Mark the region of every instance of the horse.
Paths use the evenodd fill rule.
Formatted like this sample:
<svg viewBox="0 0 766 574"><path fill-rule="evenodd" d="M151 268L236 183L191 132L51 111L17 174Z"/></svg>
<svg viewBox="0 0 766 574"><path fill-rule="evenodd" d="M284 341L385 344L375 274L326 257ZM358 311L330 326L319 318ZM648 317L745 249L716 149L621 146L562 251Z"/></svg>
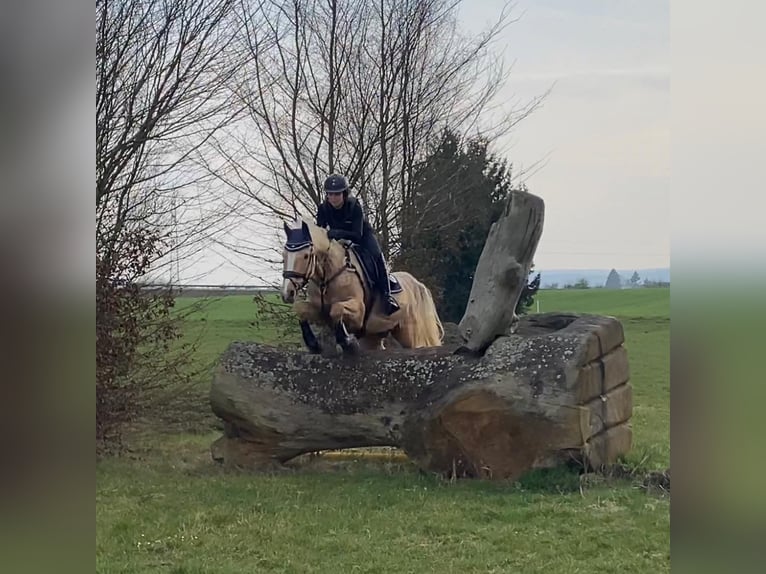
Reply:
<svg viewBox="0 0 766 574"><path fill-rule="evenodd" d="M298 318L304 343L311 353L322 353L322 348L309 323L323 324L334 330L335 340L345 352L353 354L360 349L384 349L384 340L389 333L405 348L433 347L441 346L445 330L438 316L431 292L427 287L408 272L399 271L389 274L402 288L391 291L401 308L389 316L382 312L382 305L364 271L359 257L349 242L328 239L328 231L300 218L290 224L283 224L287 238L283 252L283 281L281 291L282 300L291 305ZM305 291L306 299L296 299L297 295Z"/></svg>

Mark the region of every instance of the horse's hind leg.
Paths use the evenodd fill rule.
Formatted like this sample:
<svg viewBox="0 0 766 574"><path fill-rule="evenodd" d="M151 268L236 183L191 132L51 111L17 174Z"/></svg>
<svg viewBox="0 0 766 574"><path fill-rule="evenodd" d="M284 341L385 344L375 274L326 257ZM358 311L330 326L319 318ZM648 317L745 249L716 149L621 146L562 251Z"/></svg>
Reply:
<svg viewBox="0 0 766 574"><path fill-rule="evenodd" d="M418 326L409 316L403 320L399 322L395 328L391 332L392 337L404 348L410 349L419 348L427 345L423 340L422 335L419 335Z"/></svg>
<svg viewBox="0 0 766 574"><path fill-rule="evenodd" d="M400 324L391 331L392 337L404 348L409 348L407 349L415 348L416 345L414 328L406 324Z"/></svg>
<svg viewBox="0 0 766 574"><path fill-rule="evenodd" d="M367 351L380 350L385 350L384 340L386 335L380 335L376 334L374 335L368 335L360 339L360 344L362 349Z"/></svg>

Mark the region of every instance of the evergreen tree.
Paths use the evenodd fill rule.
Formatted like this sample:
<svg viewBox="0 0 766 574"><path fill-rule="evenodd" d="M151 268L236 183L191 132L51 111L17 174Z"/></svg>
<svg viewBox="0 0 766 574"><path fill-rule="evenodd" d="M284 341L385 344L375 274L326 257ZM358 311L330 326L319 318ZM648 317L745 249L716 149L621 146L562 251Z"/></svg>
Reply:
<svg viewBox="0 0 766 574"><path fill-rule="evenodd" d="M401 216L400 250L395 260L396 267L410 270L429 286L435 298L440 316L445 321L458 321L465 311L476 267L491 226L500 216L506 199L511 190L511 170L506 160L489 153L487 140L474 139L463 142L458 135L446 129L440 144L423 163L417 174L416 183ZM539 275L525 287L516 310L517 314L523 314L532 304L539 285Z"/></svg>

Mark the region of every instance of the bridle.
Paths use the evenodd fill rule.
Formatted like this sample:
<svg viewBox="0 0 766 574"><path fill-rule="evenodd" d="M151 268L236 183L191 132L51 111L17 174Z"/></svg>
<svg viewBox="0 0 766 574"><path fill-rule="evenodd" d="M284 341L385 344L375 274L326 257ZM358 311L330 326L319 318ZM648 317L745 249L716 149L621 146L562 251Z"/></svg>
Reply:
<svg viewBox="0 0 766 574"><path fill-rule="evenodd" d="M289 270L283 271L283 278L288 279L296 290L296 292L300 292L304 291L310 281L319 287L322 301L322 305L324 308L324 298L326 291L330 284L344 272L348 270L356 272L356 270L351 262L347 248L345 255L345 265L338 269L330 278L320 277L318 271L320 269L317 263L317 255L313 243L308 242L303 244L295 245L285 244L285 250L294 252L305 249L308 244L311 248L309 255L309 262L305 273Z"/></svg>
<svg viewBox="0 0 766 574"><path fill-rule="evenodd" d="M289 252L301 251L310 245L309 260L306 273L302 273L292 270L285 270L282 274L283 278L288 279L298 293L302 291L306 288L309 281L313 280L317 267L316 260L317 258L313 244L309 242L297 245L286 244L285 249ZM300 281L299 284L296 280Z"/></svg>

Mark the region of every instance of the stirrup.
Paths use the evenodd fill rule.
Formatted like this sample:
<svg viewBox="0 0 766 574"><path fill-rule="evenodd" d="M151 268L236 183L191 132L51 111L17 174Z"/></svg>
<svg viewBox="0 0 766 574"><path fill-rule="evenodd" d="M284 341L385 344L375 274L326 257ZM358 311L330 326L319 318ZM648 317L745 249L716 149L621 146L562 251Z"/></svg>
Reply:
<svg viewBox="0 0 766 574"><path fill-rule="evenodd" d="M385 300L386 311L388 315L390 315L400 310L400 307L397 301L392 296L388 296Z"/></svg>

